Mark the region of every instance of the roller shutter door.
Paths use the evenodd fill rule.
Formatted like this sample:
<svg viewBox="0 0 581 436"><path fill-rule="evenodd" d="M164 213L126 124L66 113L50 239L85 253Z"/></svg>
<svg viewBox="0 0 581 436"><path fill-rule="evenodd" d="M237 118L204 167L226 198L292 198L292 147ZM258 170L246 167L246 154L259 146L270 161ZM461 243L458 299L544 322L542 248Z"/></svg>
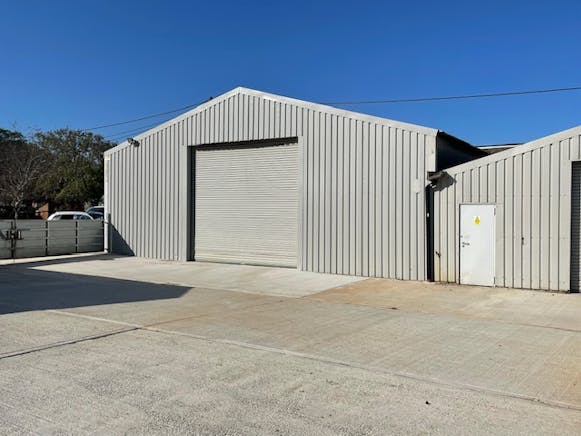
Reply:
<svg viewBox="0 0 581 436"><path fill-rule="evenodd" d="M570 266L571 270L571 291L579 291L581 288L581 162L573 162L572 187L571 193L572 195L572 204L571 210L572 214L571 219L571 262Z"/></svg>
<svg viewBox="0 0 581 436"><path fill-rule="evenodd" d="M298 178L298 144L286 144L277 146L213 148L198 149L194 153L194 209L194 260L264 265L297 267Z"/></svg>

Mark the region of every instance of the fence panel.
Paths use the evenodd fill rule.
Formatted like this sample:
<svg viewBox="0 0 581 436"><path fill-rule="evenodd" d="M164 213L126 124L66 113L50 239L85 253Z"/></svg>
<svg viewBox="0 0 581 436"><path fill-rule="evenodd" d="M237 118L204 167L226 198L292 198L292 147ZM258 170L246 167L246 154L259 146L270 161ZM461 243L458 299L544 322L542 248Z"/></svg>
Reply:
<svg viewBox="0 0 581 436"><path fill-rule="evenodd" d="M0 259L38 257L42 256L70 254L88 252L98 252L104 250L104 221L53 221L31 220L0 220Z"/></svg>
<svg viewBox="0 0 581 436"><path fill-rule="evenodd" d="M47 221L48 229L47 251L47 255L52 255L73 254L76 250L76 222L72 220L68 221Z"/></svg>
<svg viewBox="0 0 581 436"><path fill-rule="evenodd" d="M15 242L14 254L14 258L19 258L38 257L46 255L46 222L41 220L17 220L15 223L15 229L20 232L18 238Z"/></svg>
<svg viewBox="0 0 581 436"><path fill-rule="evenodd" d="M104 251L104 226L103 221L88 221L77 221L77 243L76 252L80 253L85 252Z"/></svg>
<svg viewBox="0 0 581 436"><path fill-rule="evenodd" d="M9 237L9 233L12 227L12 220L0 220L0 259L8 259L12 257L12 242Z"/></svg>

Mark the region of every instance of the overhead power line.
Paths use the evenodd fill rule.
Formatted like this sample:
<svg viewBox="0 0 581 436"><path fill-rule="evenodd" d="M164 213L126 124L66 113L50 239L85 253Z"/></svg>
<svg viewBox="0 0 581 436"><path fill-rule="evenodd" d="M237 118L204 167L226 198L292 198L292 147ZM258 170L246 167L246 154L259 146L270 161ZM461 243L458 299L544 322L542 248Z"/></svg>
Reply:
<svg viewBox="0 0 581 436"><path fill-rule="evenodd" d="M552 93L577 91L581 90L581 86L574 86L572 87L567 87L543 89L490 93L459 95L410 98L381 99L373 100L347 101L320 102L320 104L335 106L358 105L385 104L423 102L471 99L488 98ZM171 110L157 113L123 121L88 128L82 130L89 131L108 128L137 122L191 109L211 100L212 97L202 102L192 104ZM120 131L118 134L113 134L107 137L112 137L125 133ZM156 123L150 126L154 126L160 123ZM140 127L132 130L140 130Z"/></svg>
<svg viewBox="0 0 581 436"><path fill-rule="evenodd" d="M320 104L335 105L360 105L371 104L398 103L419 102L470 99L513 96L535 94L551 93L573 91L581 90L581 86L577 86L573 87L557 88L534 90L516 91L492 93L474 94L465 95L443 96L412 98L383 99L379 100L348 101L330 102L325 102Z"/></svg>
<svg viewBox="0 0 581 436"><path fill-rule="evenodd" d="M175 109L163 112L161 112L137 118L119 122L87 128L81 130L89 131L107 128L121 125L128 124L153 118L186 110L199 106L199 105L211 100L214 97L210 97L210 98L204 101Z"/></svg>
<svg viewBox="0 0 581 436"><path fill-rule="evenodd" d="M124 136L141 132L164 123L169 120L163 120L141 126L132 128L130 129L117 132L104 136L105 139L120 138Z"/></svg>
<svg viewBox="0 0 581 436"><path fill-rule="evenodd" d="M197 105L188 105L181 108L149 115L138 118L128 120L99 126L84 129L82 130L89 131L96 130L111 127L132 123L165 115L189 109Z"/></svg>

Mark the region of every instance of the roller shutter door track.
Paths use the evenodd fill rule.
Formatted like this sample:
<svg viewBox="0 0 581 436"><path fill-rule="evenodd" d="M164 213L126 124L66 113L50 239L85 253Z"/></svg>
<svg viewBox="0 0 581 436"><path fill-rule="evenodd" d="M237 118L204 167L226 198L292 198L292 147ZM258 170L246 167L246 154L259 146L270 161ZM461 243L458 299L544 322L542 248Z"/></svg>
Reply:
<svg viewBox="0 0 581 436"><path fill-rule="evenodd" d="M571 291L579 292L581 288L581 162L573 162L572 187L571 193L572 197L571 212L571 260L570 264L571 272Z"/></svg>
<svg viewBox="0 0 581 436"><path fill-rule="evenodd" d="M194 260L247 264L292 267L297 265L297 229L299 194L298 189L299 161L298 144L275 145L277 146L203 148L194 151L194 216Z"/></svg>

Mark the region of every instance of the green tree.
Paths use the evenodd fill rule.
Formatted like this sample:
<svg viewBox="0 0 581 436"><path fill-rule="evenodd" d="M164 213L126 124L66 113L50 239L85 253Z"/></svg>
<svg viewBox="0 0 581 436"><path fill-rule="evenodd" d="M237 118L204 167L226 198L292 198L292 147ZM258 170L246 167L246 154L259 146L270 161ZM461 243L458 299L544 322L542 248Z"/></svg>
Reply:
<svg viewBox="0 0 581 436"><path fill-rule="evenodd" d="M34 137L35 144L50 156L50 164L46 171L41 177L38 184L39 193L45 198L51 200L56 207L77 210L83 210L86 203L96 204L102 198L104 191L104 171L103 154L105 150L116 145L99 135L78 130L62 129L45 132L38 132Z"/></svg>

